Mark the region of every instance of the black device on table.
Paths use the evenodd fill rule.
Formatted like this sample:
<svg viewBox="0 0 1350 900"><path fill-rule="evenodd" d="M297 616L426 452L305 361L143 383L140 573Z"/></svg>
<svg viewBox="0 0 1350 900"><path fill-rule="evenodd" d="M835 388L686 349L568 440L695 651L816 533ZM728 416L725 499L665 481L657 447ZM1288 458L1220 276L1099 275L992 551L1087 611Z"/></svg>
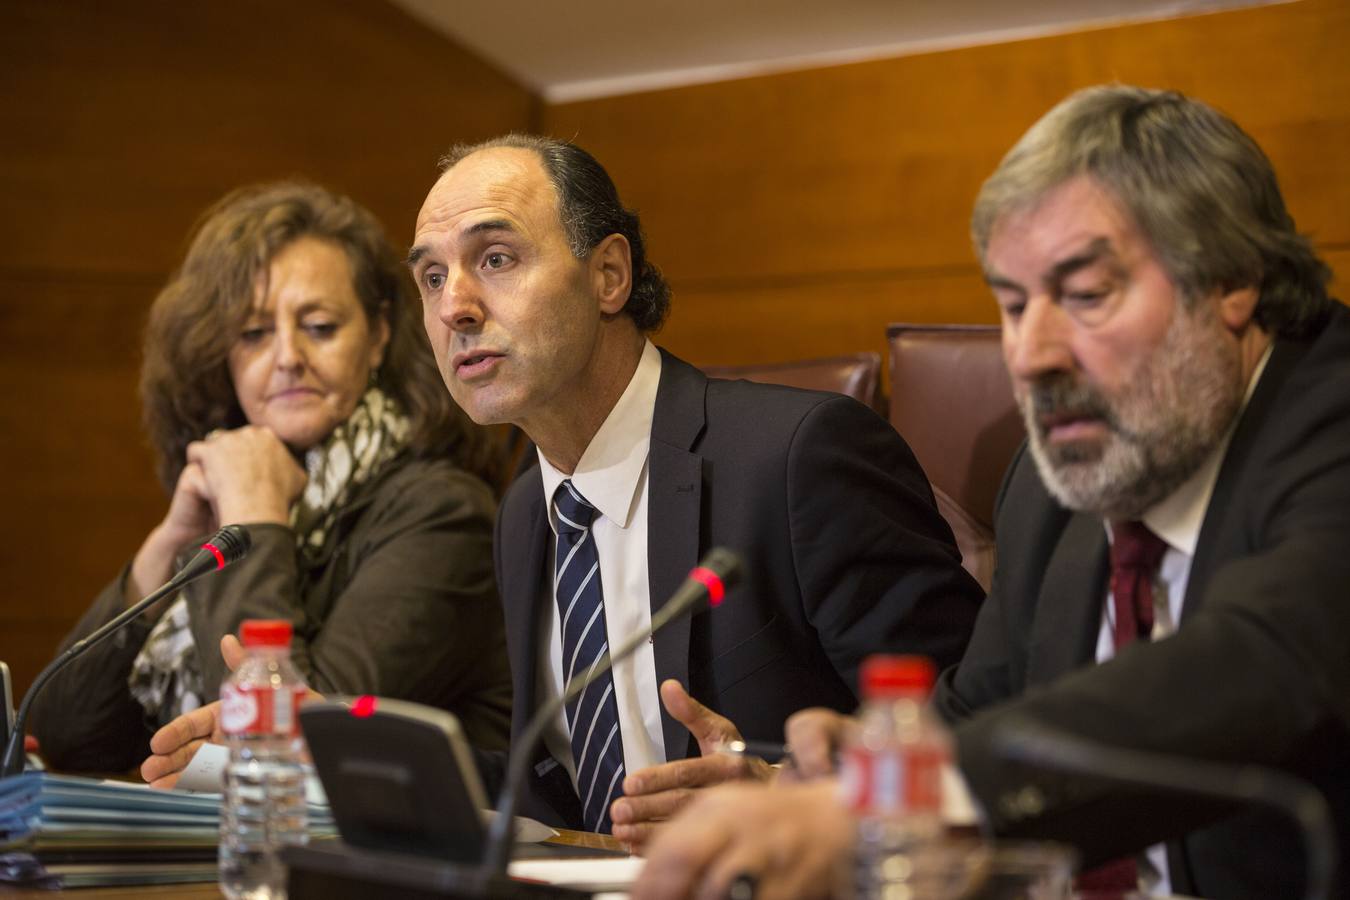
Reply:
<svg viewBox="0 0 1350 900"><path fill-rule="evenodd" d="M718 605L740 569L739 557L729 551L715 547L690 574L684 585L654 614L649 627L625 639L580 679L539 708L513 746L502 794L491 828L485 829L480 811L485 805L485 792L457 719L451 713L411 703L366 696L347 703L307 704L299 718L343 842L286 848L283 855L289 867L288 895L294 900L340 900L396 890L403 897L573 898L591 896L583 891L510 879L506 864L516 851L513 824L518 793L527 774L530 757L546 726L569 701L668 623L699 608ZM614 855L610 852L550 845L547 856Z"/></svg>
<svg viewBox="0 0 1350 900"><path fill-rule="evenodd" d="M515 881L483 867L489 833L483 812L489 803L458 719L447 711L405 701L365 696L345 701L308 703L300 711L300 722L342 840L286 849L286 857L292 873L288 893L291 898L321 897L325 900L366 896L377 890L396 890L401 897L588 897L586 892ZM623 856L616 851L555 845L526 844L517 846L515 856Z"/></svg>

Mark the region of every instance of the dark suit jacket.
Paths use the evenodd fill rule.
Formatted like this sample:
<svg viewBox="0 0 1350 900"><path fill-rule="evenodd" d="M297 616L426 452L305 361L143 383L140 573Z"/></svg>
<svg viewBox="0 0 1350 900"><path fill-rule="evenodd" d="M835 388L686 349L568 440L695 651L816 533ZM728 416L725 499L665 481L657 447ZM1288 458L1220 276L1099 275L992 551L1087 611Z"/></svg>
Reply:
<svg viewBox="0 0 1350 900"><path fill-rule="evenodd" d="M660 608L708 548L725 545L743 555L743 579L717 610L676 622L656 636L654 650L658 681L676 678L699 700L729 718L751 739L781 740L786 716L809 705L853 710L858 663L872 652L911 652L954 663L967 643L982 591L961 567L950 529L937 511L930 486L907 446L887 423L866 407L842 395L711 379L664 351L649 456L649 575L652 609ZM512 735L519 735L536 709L537 624L546 613L550 532L538 468L520 477L502 502L495 550L515 693ZM557 824L579 823L576 797L561 767L551 767L539 747L540 764L523 799L523 813ZM698 753L684 726L663 713L664 743L669 760ZM484 769L489 785L500 776L489 759Z"/></svg>
<svg viewBox="0 0 1350 900"><path fill-rule="evenodd" d="M935 700L949 720L970 719L957 730L961 767L1000 832L1051 837L1078 845L1089 864L1184 834L1169 853L1174 891L1208 897L1294 898L1302 892L1302 861L1297 836L1279 819L1189 797L1120 790L1097 780L1034 772L1002 762L993 742L997 729L1014 715L1106 744L1217 761L1277 767L1307 779L1324 792L1337 814L1342 845L1350 831L1350 313L1337 305L1321 335L1302 341L1279 340L1230 444L1201 530L1177 633L1163 641L1128 647L1114 661L1092 665L1106 584L1107 544L1100 517L1067 512L1048 496L1027 453L1019 454L1004 485L997 518L998 568L969 649L958 667L943 674Z"/></svg>

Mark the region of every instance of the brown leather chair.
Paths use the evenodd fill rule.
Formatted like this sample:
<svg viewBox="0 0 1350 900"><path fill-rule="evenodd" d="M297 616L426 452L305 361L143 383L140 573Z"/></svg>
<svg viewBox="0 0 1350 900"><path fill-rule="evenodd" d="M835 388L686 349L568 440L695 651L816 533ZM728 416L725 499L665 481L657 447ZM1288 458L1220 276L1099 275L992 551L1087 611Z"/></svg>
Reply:
<svg viewBox="0 0 1350 900"><path fill-rule="evenodd" d="M721 366L706 366L701 369L710 377L726 379L739 379L816 390L830 391L845 394L880 412L880 356L875 353L856 353L846 355L800 361L755 365Z"/></svg>
<svg viewBox="0 0 1350 900"><path fill-rule="evenodd" d="M890 353L890 420L910 445L931 482L941 510L954 531L965 567L988 591L994 568L994 503L1005 471L1026 433L1012 397L1011 386L1002 357L998 326L891 324L887 330Z"/></svg>

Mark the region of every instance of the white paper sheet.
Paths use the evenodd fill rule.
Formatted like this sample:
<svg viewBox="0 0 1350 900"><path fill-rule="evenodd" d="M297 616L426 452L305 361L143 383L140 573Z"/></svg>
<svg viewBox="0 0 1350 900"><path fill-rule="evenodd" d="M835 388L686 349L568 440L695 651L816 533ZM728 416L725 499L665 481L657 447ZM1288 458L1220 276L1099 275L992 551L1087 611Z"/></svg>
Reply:
<svg viewBox="0 0 1350 900"><path fill-rule="evenodd" d="M175 789L191 792L219 794L222 789L223 775L229 760L229 749L223 745L208 742L202 744L181 775ZM310 770L306 779L306 799L309 804L324 806L329 804L319 779Z"/></svg>
<svg viewBox="0 0 1350 900"><path fill-rule="evenodd" d="M596 891L626 891L636 879L646 861L640 857L614 857L608 858L528 859L510 862L507 873L514 877Z"/></svg>

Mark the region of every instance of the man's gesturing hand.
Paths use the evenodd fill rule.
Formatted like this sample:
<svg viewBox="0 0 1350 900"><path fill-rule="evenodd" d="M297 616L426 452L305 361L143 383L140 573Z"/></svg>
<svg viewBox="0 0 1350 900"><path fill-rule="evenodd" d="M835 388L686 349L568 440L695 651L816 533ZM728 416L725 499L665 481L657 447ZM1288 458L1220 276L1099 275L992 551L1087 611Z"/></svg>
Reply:
<svg viewBox="0 0 1350 900"><path fill-rule="evenodd" d="M662 702L669 714L686 727L698 742L701 756L652 766L627 776L623 784L624 796L616 800L611 807L614 837L639 852L651 835L657 823L673 815L691 799L697 789L736 779L770 780L773 770L765 761L752 757L738 756L717 752L724 742L742 739L740 732L730 720L714 712L692 698L678 681L668 680L660 686Z"/></svg>
<svg viewBox="0 0 1350 900"><path fill-rule="evenodd" d="M655 837L648 851L648 862L630 892L634 900L711 900L728 897L734 880L748 877L755 885L755 896L767 900L807 900L832 896L838 879L838 866L847 862L853 838L853 823L836 797L838 786L830 779L789 786L730 785L703 793Z"/></svg>

